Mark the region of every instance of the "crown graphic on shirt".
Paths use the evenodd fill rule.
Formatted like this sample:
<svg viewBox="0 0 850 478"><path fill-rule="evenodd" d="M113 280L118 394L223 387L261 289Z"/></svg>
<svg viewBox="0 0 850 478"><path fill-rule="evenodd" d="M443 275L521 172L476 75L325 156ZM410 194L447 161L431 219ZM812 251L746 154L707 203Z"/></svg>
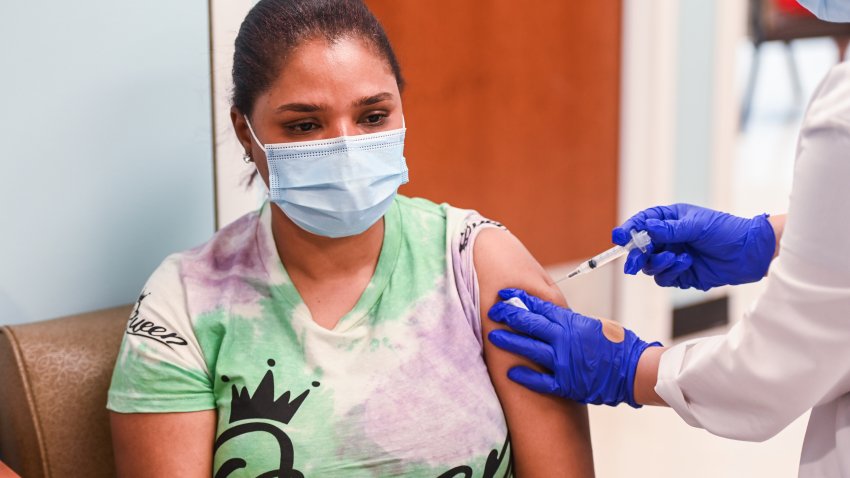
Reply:
<svg viewBox="0 0 850 478"><path fill-rule="evenodd" d="M242 420L255 419L261 419L272 420L286 424L290 422L309 394L310 390L306 390L292 400L290 400L292 393L288 390L275 400L274 395L274 375L272 370L268 370L265 374L253 395L249 393L247 387L238 388L234 383L231 388L232 394L231 409L229 421L231 423ZM311 386L318 387L321 383L314 381ZM274 366L274 361L270 358L268 362L270 366ZM226 382L230 380L224 375L221 379Z"/></svg>

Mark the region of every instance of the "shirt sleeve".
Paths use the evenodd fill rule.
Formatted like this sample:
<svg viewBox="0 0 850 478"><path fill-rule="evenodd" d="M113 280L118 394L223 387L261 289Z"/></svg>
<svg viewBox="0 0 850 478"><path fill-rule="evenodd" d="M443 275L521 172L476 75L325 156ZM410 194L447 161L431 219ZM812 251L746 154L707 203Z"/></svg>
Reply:
<svg viewBox="0 0 850 478"><path fill-rule="evenodd" d="M448 231L450 235L448 255L449 253L457 289L465 315L479 343L483 346L480 313L480 300L477 275L474 267L473 254L474 243L482 230L489 228L496 228L507 230L502 224L484 217L475 211L450 208L448 214Z"/></svg>
<svg viewBox="0 0 850 478"><path fill-rule="evenodd" d="M129 318L113 374L108 396L107 408L115 412L135 413L178 412L205 410L215 408L215 402L209 373L200 347L195 337L189 315L186 308L185 290L180 278L178 258L172 256L164 261L147 282Z"/></svg>
<svg viewBox="0 0 850 478"><path fill-rule="evenodd" d="M800 134L787 222L780 246L780 253L771 266L765 291L748 314L725 335L686 342L671 348L662 355L656 392L692 426L701 427L717 435L744 440L760 441L772 437L811 407L834 399L850 390L850 348L850 222L842 208L850 204L850 65L845 63L832 69L816 92L807 112Z"/></svg>

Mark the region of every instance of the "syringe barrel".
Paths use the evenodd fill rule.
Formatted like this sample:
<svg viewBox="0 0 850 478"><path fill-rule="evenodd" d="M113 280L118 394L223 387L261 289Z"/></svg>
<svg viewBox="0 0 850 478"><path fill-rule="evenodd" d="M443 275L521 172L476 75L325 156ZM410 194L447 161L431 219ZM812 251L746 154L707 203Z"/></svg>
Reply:
<svg viewBox="0 0 850 478"><path fill-rule="evenodd" d="M622 246L615 246L595 256L589 260L587 262L591 269L594 269L602 266L626 254L629 250Z"/></svg>

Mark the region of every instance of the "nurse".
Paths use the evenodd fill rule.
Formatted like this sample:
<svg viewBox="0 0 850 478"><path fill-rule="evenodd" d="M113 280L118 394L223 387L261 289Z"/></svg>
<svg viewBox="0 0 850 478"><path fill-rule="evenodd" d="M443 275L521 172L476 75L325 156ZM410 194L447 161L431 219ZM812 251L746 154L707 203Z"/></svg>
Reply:
<svg viewBox="0 0 850 478"><path fill-rule="evenodd" d="M632 251L625 265L627 274L640 271L653 276L659 285L706 290L723 285L767 280L767 288L748 314L724 335L693 340L668 348L641 340L636 334L612 322L590 318L539 299L515 288L500 291L501 299L519 298L529 310L506 303L495 304L488 315L523 334L500 330L488 334L494 345L527 357L547 370L543 373L522 366L511 369L508 377L533 390L592 404L669 405L689 424L717 435L741 440L762 441L772 437L811 407L812 411L801 455L800 477L850 477L850 223L846 211L850 198L850 64L840 64L830 71L811 100L800 134L788 217L761 215L748 219L684 204L642 210L613 231L614 243L626 244L630 229L647 230L655 249L646 253ZM819 7L821 12L838 11L835 5Z"/></svg>

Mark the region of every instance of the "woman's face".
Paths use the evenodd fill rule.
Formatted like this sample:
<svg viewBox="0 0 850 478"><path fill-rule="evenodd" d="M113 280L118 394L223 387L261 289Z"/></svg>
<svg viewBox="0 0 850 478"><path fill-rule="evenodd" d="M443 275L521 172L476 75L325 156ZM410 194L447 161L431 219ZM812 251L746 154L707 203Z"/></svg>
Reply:
<svg viewBox="0 0 850 478"><path fill-rule="evenodd" d="M402 109L400 95L395 77L386 61L370 45L359 39L344 38L332 43L318 37L303 43L293 50L271 87L256 99L250 121L259 140L265 144L306 141L364 134L402 128ZM250 151L262 178L268 186L268 168L263 150L252 140L243 116L235 107L230 113L237 135L246 151Z"/></svg>

